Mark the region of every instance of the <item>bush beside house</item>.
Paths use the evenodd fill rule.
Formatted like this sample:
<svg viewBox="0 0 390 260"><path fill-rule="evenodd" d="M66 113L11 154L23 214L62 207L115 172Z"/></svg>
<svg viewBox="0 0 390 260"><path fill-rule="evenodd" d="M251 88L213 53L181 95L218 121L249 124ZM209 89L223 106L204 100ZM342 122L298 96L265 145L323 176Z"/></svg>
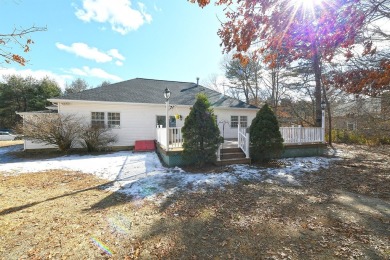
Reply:
<svg viewBox="0 0 390 260"><path fill-rule="evenodd" d="M79 144L89 152L99 151L105 148L108 144L116 141L116 137L111 133L111 129L103 127L96 127L86 126L83 122L82 118L78 117L75 115L62 115L55 113L44 113L40 114L33 114L25 117L23 124L20 128L26 138L38 141L46 145L56 145L61 152L66 152L75 147Z"/></svg>
<svg viewBox="0 0 390 260"><path fill-rule="evenodd" d="M182 131L184 141L183 148L184 157L188 162L192 162L202 167L206 163L212 163L216 161L216 153L219 146L223 141L223 139L220 135L220 131L217 124L213 110L210 108L210 104L206 95L202 93L197 95L197 99L189 114L186 118Z"/></svg>
<svg viewBox="0 0 390 260"><path fill-rule="evenodd" d="M283 150L283 139L279 129L279 124L275 115L269 106L266 103L257 113L255 118L254 118L250 127L250 136L251 152L251 156L254 161L268 161L272 158L276 158L280 156Z"/></svg>

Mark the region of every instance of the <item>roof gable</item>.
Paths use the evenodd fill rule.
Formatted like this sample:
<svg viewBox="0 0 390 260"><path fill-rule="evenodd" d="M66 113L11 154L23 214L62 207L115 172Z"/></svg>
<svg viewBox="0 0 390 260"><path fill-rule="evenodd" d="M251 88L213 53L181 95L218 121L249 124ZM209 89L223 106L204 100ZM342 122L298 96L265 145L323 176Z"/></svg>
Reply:
<svg viewBox="0 0 390 260"><path fill-rule="evenodd" d="M224 95L216 91L204 87L195 83L157 80L137 78L133 79L87 90L77 93L75 93L52 99L69 100L96 101L117 102L139 103L160 104L166 103L163 94L166 87L171 91L170 103L174 105L186 105L191 106L195 104L197 94L201 92L205 93L213 107L247 108L258 108L235 99Z"/></svg>

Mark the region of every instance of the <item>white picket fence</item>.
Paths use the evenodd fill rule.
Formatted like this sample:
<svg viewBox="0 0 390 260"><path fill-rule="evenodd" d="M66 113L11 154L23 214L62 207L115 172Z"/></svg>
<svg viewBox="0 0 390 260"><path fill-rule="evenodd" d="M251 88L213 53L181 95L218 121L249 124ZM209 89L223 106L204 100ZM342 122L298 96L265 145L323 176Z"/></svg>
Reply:
<svg viewBox="0 0 390 260"><path fill-rule="evenodd" d="M280 127L280 131L282 136L284 140L284 144L296 144L315 143L324 142L323 129L320 127L303 127L300 126L296 127Z"/></svg>

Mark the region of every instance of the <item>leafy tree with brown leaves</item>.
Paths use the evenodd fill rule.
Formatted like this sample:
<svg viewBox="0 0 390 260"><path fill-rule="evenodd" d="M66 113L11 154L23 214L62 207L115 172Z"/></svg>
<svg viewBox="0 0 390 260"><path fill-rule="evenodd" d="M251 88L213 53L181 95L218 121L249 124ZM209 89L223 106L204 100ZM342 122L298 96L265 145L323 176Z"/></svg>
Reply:
<svg viewBox="0 0 390 260"><path fill-rule="evenodd" d="M236 51L235 56L241 59L244 64L248 62L247 52L254 44L258 44L257 53L264 56L264 60L272 69L277 61L281 64L289 64L295 61L304 60L311 60L312 72L315 77L315 93L316 125L321 126L322 63L332 60L337 52L343 52L346 56L350 55L350 49L353 44L363 25L365 15L359 8L360 0L335 0L318 2L314 0L310 3L303 1L281 1L273 0L269 1L247 0L217 0L215 4L228 6L226 13L227 21L222 24L222 28L218 32L225 52ZM202 7L210 3L210 0L190 0L196 2ZM279 61L282 56L283 61Z"/></svg>

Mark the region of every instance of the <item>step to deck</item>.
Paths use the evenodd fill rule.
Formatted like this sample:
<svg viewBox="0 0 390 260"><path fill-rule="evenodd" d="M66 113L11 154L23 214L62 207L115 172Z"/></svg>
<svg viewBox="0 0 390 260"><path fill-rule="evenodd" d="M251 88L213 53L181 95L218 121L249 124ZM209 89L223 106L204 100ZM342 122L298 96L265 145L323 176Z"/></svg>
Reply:
<svg viewBox="0 0 390 260"><path fill-rule="evenodd" d="M226 153L241 153L242 151L242 149L240 148L224 148L220 150L221 154Z"/></svg>
<svg viewBox="0 0 390 260"><path fill-rule="evenodd" d="M251 159L249 158L243 158L239 159L227 159L219 161L218 160L215 164L218 166L228 165L235 164L249 164L251 163Z"/></svg>
<svg viewBox="0 0 390 260"><path fill-rule="evenodd" d="M241 152L239 153L221 153L221 160L228 159L239 159L244 158L246 157L245 153Z"/></svg>
<svg viewBox="0 0 390 260"><path fill-rule="evenodd" d="M225 148L220 150L220 156L221 160L216 162L216 165L221 166L221 165L240 164L250 164L252 159L248 158L244 158L246 157L245 153L240 149L242 148Z"/></svg>

